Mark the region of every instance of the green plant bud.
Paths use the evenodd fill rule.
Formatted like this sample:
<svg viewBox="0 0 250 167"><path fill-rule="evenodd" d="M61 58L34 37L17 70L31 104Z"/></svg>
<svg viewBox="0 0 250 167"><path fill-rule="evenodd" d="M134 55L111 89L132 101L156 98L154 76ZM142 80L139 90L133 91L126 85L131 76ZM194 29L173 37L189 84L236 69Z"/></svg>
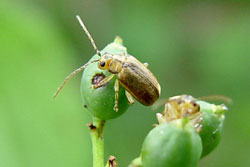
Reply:
<svg viewBox="0 0 250 167"><path fill-rule="evenodd" d="M199 160L202 152L202 146L201 139L199 135L195 130L192 123L186 118L175 120L169 123L163 123L151 130L144 141L141 154L142 161L143 167L196 167Z"/></svg>
<svg viewBox="0 0 250 167"><path fill-rule="evenodd" d="M125 94L125 90L120 84L119 89L119 99L118 104L119 110L117 113L114 109L115 99L115 94L114 87L116 76L110 81L105 85L96 89L92 88L92 86L98 83L106 77L111 74L106 70L102 70L98 68L97 62L91 64L84 70L81 81L81 91L82 101L85 108L93 114L93 116L98 118L102 120L106 120L115 118L123 114L127 110L129 106L128 101ZM127 56L127 50L122 44L121 38L116 37L115 41L104 48L101 52L101 54L106 53L116 54L120 54L125 53ZM98 55L94 55L89 61L96 60L100 58Z"/></svg>
<svg viewBox="0 0 250 167"><path fill-rule="evenodd" d="M223 125L224 118L224 114L223 113L228 109L223 105L217 105L212 104L202 101L197 101L197 102L200 106L200 110L202 113L202 125L201 129L199 133L202 140L203 149L202 153L202 157L206 156L207 155L216 148L217 144L218 145L221 138L221 133Z"/></svg>

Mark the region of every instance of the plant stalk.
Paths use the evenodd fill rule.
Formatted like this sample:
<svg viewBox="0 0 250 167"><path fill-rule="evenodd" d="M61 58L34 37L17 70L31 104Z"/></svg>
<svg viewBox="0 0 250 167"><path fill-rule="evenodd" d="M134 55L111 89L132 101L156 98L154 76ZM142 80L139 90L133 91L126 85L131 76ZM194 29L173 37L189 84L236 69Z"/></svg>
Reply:
<svg viewBox="0 0 250 167"><path fill-rule="evenodd" d="M103 129L105 121L101 120L97 118L93 117L93 123L88 125L90 129L90 133L92 142L92 146L93 160L93 167L104 167L104 144L103 133Z"/></svg>

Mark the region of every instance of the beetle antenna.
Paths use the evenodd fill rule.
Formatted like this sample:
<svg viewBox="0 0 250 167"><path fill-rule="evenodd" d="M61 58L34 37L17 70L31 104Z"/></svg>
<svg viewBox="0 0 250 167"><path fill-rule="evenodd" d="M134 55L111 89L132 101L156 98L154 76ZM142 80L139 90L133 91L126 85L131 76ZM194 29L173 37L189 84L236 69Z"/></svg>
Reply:
<svg viewBox="0 0 250 167"><path fill-rule="evenodd" d="M199 97L198 100L211 101L219 101L224 102L228 104L232 104L232 102L233 102L231 98L223 95L211 95L207 96Z"/></svg>
<svg viewBox="0 0 250 167"><path fill-rule="evenodd" d="M75 70L68 75L61 84L58 88L53 97L53 98L57 98L56 97L68 81L74 76L78 73L85 69L87 66L95 62L97 62L100 60L98 59L99 60L94 60L87 63Z"/></svg>
<svg viewBox="0 0 250 167"><path fill-rule="evenodd" d="M96 45L92 37L88 31L86 27L81 19L77 14L76 17L78 20L81 26L88 37L93 47L97 54L97 55L101 57L101 54Z"/></svg>
<svg viewBox="0 0 250 167"><path fill-rule="evenodd" d="M167 99L161 99L157 101L153 104L152 109L155 110L164 105L169 101L169 98L165 98Z"/></svg>

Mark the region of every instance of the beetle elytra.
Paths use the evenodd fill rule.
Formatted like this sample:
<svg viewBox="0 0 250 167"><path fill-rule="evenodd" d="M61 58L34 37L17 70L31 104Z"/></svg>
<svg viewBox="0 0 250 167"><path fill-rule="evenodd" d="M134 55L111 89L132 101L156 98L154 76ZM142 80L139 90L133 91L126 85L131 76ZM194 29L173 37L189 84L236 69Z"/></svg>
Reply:
<svg viewBox="0 0 250 167"><path fill-rule="evenodd" d="M126 91L126 95L129 103L134 104L133 97L142 104L148 106L153 104L158 98L161 90L160 85L155 77L152 73L147 67L146 63L143 64L131 55L119 54L113 54L107 53L101 54L97 48L95 43L93 39L85 26L79 16L76 16L81 26L88 37L93 47L100 59L91 61L85 64L68 75L59 87L54 95L54 99L55 98L70 78L71 78L75 75L86 68L90 64L95 63L93 62L98 62L98 68L102 70L108 70L108 72L112 74L106 77L97 84L92 86L92 89L96 89L103 86L109 82L116 74L117 76L114 87L115 95L115 100L114 109L117 113L118 109L118 99L119 85L123 86Z"/></svg>

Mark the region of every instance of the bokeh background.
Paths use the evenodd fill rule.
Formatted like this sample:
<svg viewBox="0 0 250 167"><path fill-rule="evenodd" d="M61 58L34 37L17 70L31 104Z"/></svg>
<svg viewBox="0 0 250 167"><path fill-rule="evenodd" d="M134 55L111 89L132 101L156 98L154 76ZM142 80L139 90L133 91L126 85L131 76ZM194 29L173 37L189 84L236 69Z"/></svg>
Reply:
<svg viewBox="0 0 250 167"><path fill-rule="evenodd" d="M92 165L91 148L90 138L86 124L91 121L91 114L82 107L79 90L81 74L77 76L68 83L56 100L52 100L52 95L60 83L68 73L86 62L94 53L93 49L75 18L76 13L81 16L100 49L104 47L113 40L116 35L120 35L123 39L128 52L143 62L148 62L151 70L157 77L162 87L161 99L180 94L190 94L196 97L218 94L225 95L233 99L233 103L226 114L225 124L221 142L213 153L200 161L199 167L248 167L250 163L250 105L249 101L250 73L250 5L247 1L185 1L157 0L153 1L131 0L124 1L118 0L78 0L74 1L58 0L51 1L47 0L0 0L0 167L88 167ZM111 154L116 156L120 166L127 166L132 159L139 155L143 140L156 121L155 112L149 107L142 106L138 102L119 118L107 122L105 129L105 159Z"/></svg>

